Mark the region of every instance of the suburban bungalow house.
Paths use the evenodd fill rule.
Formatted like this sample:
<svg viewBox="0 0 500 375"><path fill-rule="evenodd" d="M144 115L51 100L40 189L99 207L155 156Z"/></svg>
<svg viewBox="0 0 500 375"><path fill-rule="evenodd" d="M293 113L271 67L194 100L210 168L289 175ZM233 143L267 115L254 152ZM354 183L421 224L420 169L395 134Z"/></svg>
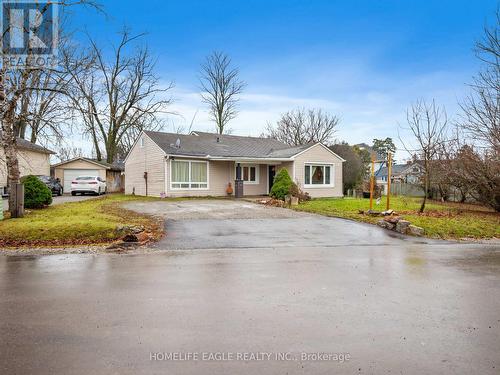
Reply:
<svg viewBox="0 0 500 375"><path fill-rule="evenodd" d="M41 175L50 176L50 155L55 153L54 152L38 145L21 138L17 138L18 158L19 166L21 177L28 175ZM7 195L7 168L4 151L2 147L0 147L0 195Z"/></svg>
<svg viewBox="0 0 500 375"><path fill-rule="evenodd" d="M422 174L422 165L418 162L411 162L411 161L406 164L396 164L392 165L391 172L391 183L395 183L411 185L417 185L420 181ZM383 167L377 171L375 175L376 179L376 183L382 185L382 194L387 196L387 184L389 179L387 167Z"/></svg>
<svg viewBox="0 0 500 375"><path fill-rule="evenodd" d="M123 192L124 188L124 163L122 162L108 163L94 159L82 157L78 157L52 165L54 177L59 178L63 186L63 190L65 193L69 193L71 189L71 183L77 176L96 176L106 181L106 186L107 192Z"/></svg>
<svg viewBox="0 0 500 375"><path fill-rule="evenodd" d="M342 197L342 164L344 160L321 143L292 147L274 139L216 134L195 131L188 135L158 132L144 131L140 135L125 160L125 193L130 194L157 196L224 196L230 182L233 186L238 172L243 184L243 195L267 195L271 189L275 175L280 168L286 168L294 181L313 197Z"/></svg>

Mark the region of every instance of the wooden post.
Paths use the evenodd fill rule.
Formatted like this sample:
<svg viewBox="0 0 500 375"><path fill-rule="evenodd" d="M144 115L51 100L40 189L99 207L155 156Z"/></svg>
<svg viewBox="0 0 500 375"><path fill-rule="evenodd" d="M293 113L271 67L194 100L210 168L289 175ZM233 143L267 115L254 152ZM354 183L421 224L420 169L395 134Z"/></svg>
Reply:
<svg viewBox="0 0 500 375"><path fill-rule="evenodd" d="M11 218L20 218L24 217L24 184L14 184L11 188L10 190L10 194L13 194L14 198L15 206L13 212L12 210Z"/></svg>
<svg viewBox="0 0 500 375"><path fill-rule="evenodd" d="M374 167L375 160L375 156L373 153L371 156L371 168L370 187L370 210L372 210L373 206L373 198L374 182L374 178L375 178L374 174L374 170L375 166Z"/></svg>
<svg viewBox="0 0 500 375"><path fill-rule="evenodd" d="M392 155L389 151L388 156L388 176L387 189L387 193L386 210L389 210L390 208L390 202L391 186L392 166Z"/></svg>

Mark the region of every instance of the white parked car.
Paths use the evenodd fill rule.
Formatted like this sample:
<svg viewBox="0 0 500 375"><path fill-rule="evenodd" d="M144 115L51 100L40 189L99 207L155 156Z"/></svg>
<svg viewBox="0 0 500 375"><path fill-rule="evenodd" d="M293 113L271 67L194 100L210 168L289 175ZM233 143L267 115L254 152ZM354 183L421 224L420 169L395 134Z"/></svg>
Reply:
<svg viewBox="0 0 500 375"><path fill-rule="evenodd" d="M100 177L92 176L78 176L71 184L71 193L73 196L79 193L81 194L90 193L98 195L105 194L106 192L106 181L101 179Z"/></svg>

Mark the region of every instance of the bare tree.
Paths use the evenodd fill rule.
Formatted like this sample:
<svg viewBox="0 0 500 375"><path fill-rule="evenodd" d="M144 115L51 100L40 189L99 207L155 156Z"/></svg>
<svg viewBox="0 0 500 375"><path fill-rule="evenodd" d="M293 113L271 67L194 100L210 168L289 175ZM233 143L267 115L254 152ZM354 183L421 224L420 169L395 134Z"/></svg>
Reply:
<svg viewBox="0 0 500 375"><path fill-rule="evenodd" d="M69 127L72 116L67 110L67 104L65 100L65 93L67 82L67 73L50 69L46 70L37 70L32 73L29 78L28 87L22 94L15 114L16 118L14 128L15 134L21 138L27 139L34 144L41 138L46 142L59 143L63 137L65 132L65 127Z"/></svg>
<svg viewBox="0 0 500 375"><path fill-rule="evenodd" d="M495 26L489 28L485 26L483 39L476 44L476 55L484 64L483 68L473 80L471 85L473 92L461 105L463 111L462 122L463 126L477 143L481 146L497 150L500 148L500 47L499 34L500 14L497 10Z"/></svg>
<svg viewBox="0 0 500 375"><path fill-rule="evenodd" d="M148 121L146 123L136 122L134 126L130 128L126 133L124 133L117 148L117 152L116 159L120 159L123 160L128 154L132 148L135 142L138 138L140 134L143 130L155 131L159 131L163 130L165 126L164 121L161 119L154 118L152 122L150 118L144 118Z"/></svg>
<svg viewBox="0 0 500 375"><path fill-rule="evenodd" d="M471 95L461 104L463 114L460 124L470 137L467 144L462 146L457 156L461 166L460 184L470 186L469 193L478 201L500 212L500 60L500 47L499 34L500 14L497 10L495 23L493 27L485 27L483 39L476 43L476 55L483 63L483 67L477 76L473 79Z"/></svg>
<svg viewBox="0 0 500 375"><path fill-rule="evenodd" d="M201 94L203 101L209 105L209 112L216 125L216 129L219 134L228 133L227 126L228 122L236 117L237 112L238 95L241 94L247 84L239 79L239 69L231 67L231 60L226 54L216 51L207 57L205 62L201 67L201 74L200 83L202 92Z"/></svg>
<svg viewBox="0 0 500 375"><path fill-rule="evenodd" d="M316 142L331 143L337 127L341 119L335 115L331 115L319 109L311 109L307 110L303 108L293 110L282 114L280 119L274 128L271 124L267 124L266 136L272 138L276 139L290 145L301 145Z"/></svg>
<svg viewBox="0 0 500 375"><path fill-rule="evenodd" d="M107 162L112 163L116 156L120 146L128 133L138 128L145 129L157 123L157 114L168 113L167 108L172 100L165 98L166 92L172 88L172 84L163 87L158 76L154 73L155 63L147 48L137 48L132 51L128 51L143 34L131 35L127 29L121 33L121 39L117 46L113 48L113 56L109 60L106 53L90 38L90 48L77 55L67 54L64 58L66 69L70 74L73 83L70 94L74 110L81 115L85 134L89 137L92 142L98 159L102 159L104 150Z"/></svg>
<svg viewBox="0 0 500 375"><path fill-rule="evenodd" d="M62 162L65 161L79 157L84 157L85 155L82 149L78 147L70 146L62 146L57 149L57 157L61 163Z"/></svg>
<svg viewBox="0 0 500 375"><path fill-rule="evenodd" d="M424 192L424 197L420 208L420 212L424 212L426 201L429 194L431 183L433 163L446 141L447 129L447 116L444 107L439 107L433 99L429 104L424 100L419 100L407 110L406 116L407 116L408 129L411 133L416 143L416 148L409 148L400 136L400 139L407 151L412 155L417 154L417 158L421 158L423 167L422 184Z"/></svg>
<svg viewBox="0 0 500 375"><path fill-rule="evenodd" d="M20 174L17 147L16 138L16 125L19 121L26 117L24 111L28 108L25 103L21 105L22 98L27 90L44 90L48 91L50 89L37 86L31 86L30 83L32 76L41 69L29 66L12 68L6 64L4 59L0 73L0 101L1 143L4 150L5 158L7 169L7 181L9 189L20 181ZM101 6L97 3L91 0L60 0L56 2L44 3L40 3L38 10L41 15L45 14L48 10L50 5L55 5L63 7L78 5L88 6L96 9L101 10ZM14 194L9 194L9 209L11 216L15 217L17 213ZM32 58L34 54L31 46L28 45L24 53L27 57L27 60ZM36 28L32 32L36 33Z"/></svg>

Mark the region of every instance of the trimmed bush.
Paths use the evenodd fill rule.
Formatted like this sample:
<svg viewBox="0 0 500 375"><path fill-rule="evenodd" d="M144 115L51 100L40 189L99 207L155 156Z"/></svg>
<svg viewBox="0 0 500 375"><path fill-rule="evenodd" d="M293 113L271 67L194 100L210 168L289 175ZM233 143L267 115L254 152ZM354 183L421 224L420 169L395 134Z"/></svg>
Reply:
<svg viewBox="0 0 500 375"><path fill-rule="evenodd" d="M281 168L274 179L274 183L270 192L271 197L276 199L285 200L285 197L290 194L290 190L293 184L293 182L286 168Z"/></svg>
<svg viewBox="0 0 500 375"><path fill-rule="evenodd" d="M24 206L31 209L36 208L42 208L51 204L52 202L52 194L50 190L40 179L32 175L28 175L30 176L23 177L21 181L24 185Z"/></svg>

